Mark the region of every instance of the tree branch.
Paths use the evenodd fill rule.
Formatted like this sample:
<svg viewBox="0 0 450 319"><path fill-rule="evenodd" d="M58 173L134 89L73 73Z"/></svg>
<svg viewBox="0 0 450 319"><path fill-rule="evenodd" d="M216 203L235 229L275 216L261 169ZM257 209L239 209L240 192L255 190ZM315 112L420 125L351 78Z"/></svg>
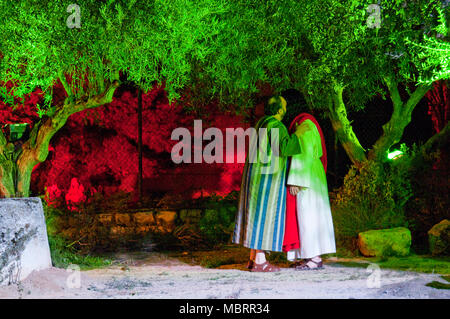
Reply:
<svg viewBox="0 0 450 319"><path fill-rule="evenodd" d="M390 97L393 103L393 112L389 121L383 125L383 133L375 143L372 149L369 153L369 159L374 159L380 161L384 159L385 154L391 146L400 141L405 128L411 121L411 114L415 107L430 88L430 85L419 85L418 87L411 95L405 103L401 99L398 87L398 83L388 77L384 79L390 93Z"/></svg>
<svg viewBox="0 0 450 319"><path fill-rule="evenodd" d="M31 144L26 146L34 149L35 154L34 155L37 160L41 162L45 160L48 154L48 149L49 143L54 134L65 124L70 115L90 108L94 108L111 102L115 91L119 85L119 81L115 81L109 85L109 86L104 93L85 99L80 99L76 101L70 102L59 107L53 116L49 118L40 126L36 135L34 148ZM31 142L30 139L27 143Z"/></svg>
<svg viewBox="0 0 450 319"><path fill-rule="evenodd" d="M450 138L450 123L447 123L445 127L438 133L434 135L430 138L427 141L423 146L423 152L429 153L435 149L437 149L444 148L447 143L448 145Z"/></svg>
<svg viewBox="0 0 450 319"><path fill-rule="evenodd" d="M65 75L63 71L60 71L59 74L59 78L65 90L67 95L69 98L73 96L72 92L68 83L66 79Z"/></svg>
<svg viewBox="0 0 450 319"><path fill-rule="evenodd" d="M387 87L390 94L390 97L394 105L394 107L397 106L401 106L403 103L401 96L398 89L398 82L393 80L392 77L388 77L388 76L384 78L384 81Z"/></svg>
<svg viewBox="0 0 450 319"><path fill-rule="evenodd" d="M432 87L432 85L424 84L420 84L416 89L410 96L406 103L405 102L404 108L402 112L402 116L411 119L412 111L413 111L415 107L425 95Z"/></svg>
<svg viewBox="0 0 450 319"><path fill-rule="evenodd" d="M45 122L39 122L34 126L29 138L22 146L22 151L17 160L18 173L17 186L17 193L21 196L28 196L29 192L30 177L33 168L38 162L42 162L47 158L49 145L51 139L58 130L63 127L70 115L88 108L93 108L111 102L115 91L119 85L119 81L115 81L109 85L106 91L101 94L85 99L80 99L76 101L71 101L67 98L63 105L58 106L56 111L52 117L46 117Z"/></svg>
<svg viewBox="0 0 450 319"><path fill-rule="evenodd" d="M343 99L343 87L335 85L333 91L333 98L329 102L329 116L334 131L343 147L353 164L357 165L366 160L365 150L364 150L355 134L348 118L345 105Z"/></svg>
<svg viewBox="0 0 450 319"><path fill-rule="evenodd" d="M2 129L0 127L0 152L2 152L4 147L6 146L7 142L7 140L4 134L3 133Z"/></svg>

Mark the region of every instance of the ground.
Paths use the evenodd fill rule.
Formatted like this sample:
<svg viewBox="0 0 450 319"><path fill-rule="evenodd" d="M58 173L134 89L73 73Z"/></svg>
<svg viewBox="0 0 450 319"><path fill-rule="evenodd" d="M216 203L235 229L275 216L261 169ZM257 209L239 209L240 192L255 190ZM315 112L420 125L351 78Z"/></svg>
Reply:
<svg viewBox="0 0 450 319"><path fill-rule="evenodd" d="M225 261L245 261L245 250L223 250L217 253L223 258L218 261L213 252L207 257L206 252L183 252L171 253L153 252L117 253L112 256L114 262L105 268L80 271L80 287L77 287L76 274L65 269L55 268L33 273L20 284L0 287L0 298L178 298L246 298L250 299L267 298L433 298L450 298L450 290L433 288L425 285L434 281L440 282L446 287L446 280L439 274L384 269L380 269L374 264L352 260L357 267L344 266L343 260L334 258L327 259L323 270L309 271L296 271L290 268L284 268L278 273L252 273L245 270L245 263L219 265ZM278 265L288 266L279 260ZM228 253L234 257L227 257Z"/></svg>

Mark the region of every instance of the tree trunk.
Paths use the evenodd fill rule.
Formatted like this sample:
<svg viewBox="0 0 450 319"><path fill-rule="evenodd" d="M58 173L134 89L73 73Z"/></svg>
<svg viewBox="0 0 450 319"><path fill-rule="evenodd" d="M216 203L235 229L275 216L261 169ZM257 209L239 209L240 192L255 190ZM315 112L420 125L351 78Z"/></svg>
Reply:
<svg viewBox="0 0 450 319"><path fill-rule="evenodd" d="M2 130L0 128L0 181L1 179L0 188L0 197L15 197L17 170L18 172L16 161L21 153L21 148L18 143L14 144L12 142L8 142Z"/></svg>
<svg viewBox="0 0 450 319"><path fill-rule="evenodd" d="M58 107L54 115L43 122L39 121L34 126L27 141L21 145L15 145L8 141L0 130L0 197L29 197L30 193L31 172L37 163L45 161L48 155L48 150L51 139L57 131L63 127L70 115L89 108L94 108L112 101L113 94L119 85L119 81L114 81L104 93L90 98L86 100L70 101L67 99L65 103Z"/></svg>
<svg viewBox="0 0 450 319"><path fill-rule="evenodd" d="M0 154L0 198L5 197L14 197L15 193L15 187L14 183L15 179L16 163L12 160L6 157L5 154Z"/></svg>
<svg viewBox="0 0 450 319"><path fill-rule="evenodd" d="M402 101L398 88L398 83L387 78L385 82L390 92L390 97L393 103L393 112L391 118L387 123L383 125L383 134L376 142L368 155L369 159L381 162L386 160L386 156L391 146L399 142L407 125L411 122L411 116L415 107L431 87L428 85L420 85L411 95L406 102Z"/></svg>
<svg viewBox="0 0 450 319"><path fill-rule="evenodd" d="M336 86L329 103L329 117L334 131L341 144L352 162L353 164L358 165L366 160L365 150L364 150L354 132L350 122L348 119L345 105L343 101L343 87Z"/></svg>
<svg viewBox="0 0 450 319"><path fill-rule="evenodd" d="M32 151L26 150L23 154L19 159L17 163L18 172L17 173L17 184L16 197L30 197L30 188L31 174L33 169L39 162L34 155Z"/></svg>

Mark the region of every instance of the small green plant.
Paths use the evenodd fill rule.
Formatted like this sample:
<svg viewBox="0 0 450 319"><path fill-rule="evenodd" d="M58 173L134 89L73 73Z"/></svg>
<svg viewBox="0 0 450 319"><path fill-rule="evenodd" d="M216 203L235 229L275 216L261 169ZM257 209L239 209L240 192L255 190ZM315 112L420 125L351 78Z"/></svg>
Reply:
<svg viewBox="0 0 450 319"><path fill-rule="evenodd" d="M234 229L237 206L237 197L236 193L232 193L226 197L212 196L204 203L205 212L199 222L200 235L204 238L206 242L212 246L216 246L228 243L230 240Z"/></svg>
<svg viewBox="0 0 450 319"><path fill-rule="evenodd" d="M450 284L448 284L436 281L432 281L432 282L426 284L426 286L438 289L450 289Z"/></svg>
<svg viewBox="0 0 450 319"><path fill-rule="evenodd" d="M111 261L104 258L82 254L76 250L73 244L68 242L68 240L59 235L58 224L58 217L61 217L65 213L51 206L48 206L44 200L42 200L47 229L47 233L48 237L51 255L53 266L60 268L67 268L69 265L74 264L78 265L82 269L89 269L102 267L111 264Z"/></svg>
<svg viewBox="0 0 450 319"><path fill-rule="evenodd" d="M108 260L101 257L85 255L78 253L67 241L62 238L58 236L53 235L49 235L49 242L53 266L60 268L66 268L72 264L78 265L82 269L90 269L103 267L111 264L111 261Z"/></svg>
<svg viewBox="0 0 450 319"><path fill-rule="evenodd" d="M235 264L236 260L232 257L221 257L213 256L211 257L207 256L202 259L200 263L202 267L209 268L218 268L219 266L231 264Z"/></svg>

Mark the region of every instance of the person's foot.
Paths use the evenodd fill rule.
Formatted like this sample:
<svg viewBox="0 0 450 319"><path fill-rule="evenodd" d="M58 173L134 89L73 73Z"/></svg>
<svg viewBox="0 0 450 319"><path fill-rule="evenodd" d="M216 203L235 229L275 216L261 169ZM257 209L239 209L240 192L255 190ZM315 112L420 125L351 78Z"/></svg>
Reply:
<svg viewBox="0 0 450 319"><path fill-rule="evenodd" d="M318 259L313 258L305 260L305 262L295 268L297 270L314 270L323 269L323 263L321 259L320 258Z"/></svg>
<svg viewBox="0 0 450 319"><path fill-rule="evenodd" d="M271 264L267 261L261 264L254 263L254 264L251 270L249 271L254 272L276 272L280 271L280 268Z"/></svg>
<svg viewBox="0 0 450 319"><path fill-rule="evenodd" d="M246 266L247 269L252 269L254 265L254 261L253 260L249 260Z"/></svg>

